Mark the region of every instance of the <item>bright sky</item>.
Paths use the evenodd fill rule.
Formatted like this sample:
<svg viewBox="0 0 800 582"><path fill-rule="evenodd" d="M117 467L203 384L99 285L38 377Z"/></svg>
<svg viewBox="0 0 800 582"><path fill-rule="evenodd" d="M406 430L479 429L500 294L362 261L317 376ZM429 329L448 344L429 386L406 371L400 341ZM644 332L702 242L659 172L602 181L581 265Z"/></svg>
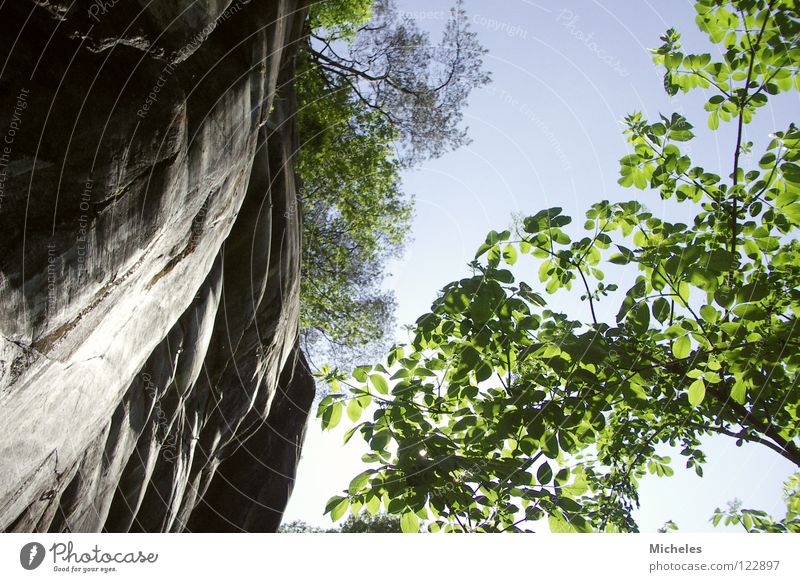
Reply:
<svg viewBox="0 0 800 582"><path fill-rule="evenodd" d="M473 27L489 51L484 62L493 75L493 84L474 93L465 117L473 143L404 176L404 189L416 197L416 216L410 245L402 260L392 266L389 287L395 290L399 306L398 324L410 324L427 311L439 288L468 273L466 265L489 230L508 227L512 213L532 214L549 206L560 206L581 225L583 213L594 201L639 199L655 214L676 222L682 211L662 202L655 193L620 188L617 184L618 160L628 153L620 122L630 112L642 111L649 119L678 110L707 136L703 91L670 99L663 91L662 72L656 69L647 50L660 45L659 37L671 26L679 31L687 51L704 52L714 49L695 26L693 3L686 0L564 0L557 2L518 0L465 0ZM714 509L737 496L745 505L782 515L781 484L794 471L791 464L763 447L747 445L738 450L730 439L713 439L706 449L709 459L703 479L683 470L679 454L671 454L676 474L671 478L646 478L640 488L642 508L636 516L641 530L652 532L670 518L686 532L715 531L708 521ZM359 436L342 449L342 429L322 434L315 419L310 425L295 491L284 518L329 526L329 518L321 516L327 499L347 487L350 479L363 469ZM726 176L732 154L729 126L707 139L693 141L688 152L695 162ZM758 145L770 131L785 128L799 109L797 93L777 97L750 127L748 138ZM444 25L449 0L398 0L399 8L414 15L424 29L436 32ZM586 305L566 299L559 309L581 316ZM537 264L530 260L530 282L536 281Z"/></svg>

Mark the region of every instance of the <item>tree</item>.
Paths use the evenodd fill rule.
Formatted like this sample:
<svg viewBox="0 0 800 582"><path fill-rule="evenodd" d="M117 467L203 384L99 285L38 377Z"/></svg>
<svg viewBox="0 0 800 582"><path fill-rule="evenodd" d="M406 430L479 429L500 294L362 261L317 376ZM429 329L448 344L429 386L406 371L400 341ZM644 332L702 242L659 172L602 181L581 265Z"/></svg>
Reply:
<svg viewBox="0 0 800 582"><path fill-rule="evenodd" d="M340 533L401 533L400 521L397 516L380 513L371 516L368 512L362 512L357 515L349 515L340 527Z"/></svg>
<svg viewBox="0 0 800 582"><path fill-rule="evenodd" d="M283 525L279 529L279 533L400 533L401 530L398 517L381 513L372 516L366 512L362 512L357 515L352 514L338 527L326 529L309 525L305 521L296 520Z"/></svg>
<svg viewBox="0 0 800 582"><path fill-rule="evenodd" d="M309 345L327 345L341 364L341 350L379 341L393 325L394 297L381 288L385 263L403 250L412 216L412 200L401 190L400 169L465 143L466 130L461 127L462 111L470 90L488 80L481 67L482 50L471 32L460 2L454 8L440 44L434 48L428 35L420 31L413 20L398 15L391 1L333 0L312 4L308 21L308 44L299 56L297 82L301 146L297 167L301 179L304 240L301 323Z"/></svg>
<svg viewBox="0 0 800 582"><path fill-rule="evenodd" d="M344 495L332 497L325 511L335 516L364 507L400 515L403 531L417 531L422 521L429 531L526 531L530 523L546 517L552 531L638 531L630 512L638 505L637 483L644 475L671 476L673 460L658 453L661 445L679 446L686 465L702 476L704 436L716 434L763 445L800 467L800 349L800 247L796 238L800 220L800 132L795 126L773 133L756 165L743 156L756 148L744 139L743 128L774 95L800 88L800 20L793 0L699 0L697 23L722 50L723 59L681 52L678 33L669 29L654 52L654 63L665 68L664 87L669 94L701 87L713 93L705 105L710 132L726 121L735 127L729 166L715 172L693 164L683 145L695 138L692 124L678 113L649 122L639 113L627 116L625 133L633 151L620 161L620 185L656 192L692 214L692 224L672 223L651 214L641 202L597 202L587 211L583 234L574 239L567 232L571 219L556 207L525 218L515 231L490 232L471 264L472 276L447 284L428 312L417 320L411 345L393 347L384 364L356 368L350 378L334 370L323 375L335 391L321 402L318 413L325 428L338 424L344 411L354 424L366 410L370 416L347 431L346 440L358 432L373 451L364 458L370 467L354 478ZM586 305L585 317L577 319L554 309L544 297L569 292L575 287ZM515 263L528 255L540 262L535 286L515 279ZM602 266L636 273L635 281L625 292L605 282ZM608 322L598 318L598 303L617 302L617 316ZM796 523L796 495L792 495L790 513L782 523Z"/></svg>
<svg viewBox="0 0 800 582"><path fill-rule="evenodd" d="M742 526L749 533L753 532L770 533L783 533L787 532L800 533L800 472L790 477L785 484L783 497L787 507L786 515L783 519L777 520L763 511L741 508L741 501L737 500L728 503L728 511L722 511L718 507L712 518L712 522L717 525L724 520L725 525L737 524Z"/></svg>
<svg viewBox="0 0 800 582"><path fill-rule="evenodd" d="M338 529L327 529L310 525L304 521L300 520L295 520L281 525L278 529L277 533L336 533Z"/></svg>
<svg viewBox="0 0 800 582"><path fill-rule="evenodd" d="M381 290L383 264L403 248L412 213L412 203L399 188L399 169L391 147L397 133L374 113L369 111L346 91L333 92L320 99L325 90L317 70L312 67L302 81L297 83L300 103L299 124L303 141L297 166L302 182L304 238L302 292L302 328L318 335L323 335L336 345L358 345L379 339L391 321L394 297Z"/></svg>
<svg viewBox="0 0 800 582"><path fill-rule="evenodd" d="M330 7L325 8L326 15L312 14L312 21L325 25L322 30L311 32L310 56L327 80L329 89L338 90L345 86L359 102L382 117L398 133L401 161L407 164L430 157L436 157L467 142L467 130L460 125L467 99L472 89L488 82L490 76L482 69L482 57L486 52L471 31L462 0L456 0L439 45L432 45L428 34L420 30L413 19L397 11L393 0L377 0L372 4L371 20L360 26L339 26L330 17ZM364 15L363 2L345 1L350 15Z"/></svg>

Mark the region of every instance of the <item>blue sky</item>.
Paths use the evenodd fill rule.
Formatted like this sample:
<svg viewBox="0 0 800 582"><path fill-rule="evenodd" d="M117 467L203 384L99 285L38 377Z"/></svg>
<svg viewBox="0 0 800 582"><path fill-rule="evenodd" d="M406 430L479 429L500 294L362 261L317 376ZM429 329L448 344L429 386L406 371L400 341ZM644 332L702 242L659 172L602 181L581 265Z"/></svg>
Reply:
<svg viewBox="0 0 800 582"><path fill-rule="evenodd" d="M675 111L683 113L704 137L691 142L689 152L695 162L726 176L732 153L730 125L709 136L703 104L708 97L702 90L670 99L662 89L662 73L652 63L648 49L660 45L659 37L672 26L682 33L685 48L694 53L714 50L695 25L693 3L681 0L571 0L556 2L465 0L472 25L489 52L484 61L493 76L491 85L474 92L464 118L473 140L471 145L405 174L403 188L417 199L412 241L402 259L392 264L388 286L397 292L399 325L413 323L429 306L439 288L467 273L466 264L489 230L508 227L513 213L531 214L550 206L562 206L570 216L579 217L596 200L639 200L655 214L676 221L684 211L646 191L622 189L617 183L618 160L628 153L620 121L630 112L641 111L649 118ZM780 485L792 471L792 465L755 444L738 449L726 438L708 443L709 460L703 480L677 467L674 478L648 478L641 484L642 508L637 517L642 531L652 531L671 518L685 531L711 531L708 520L714 508L737 496L745 505L781 514ZM361 470L357 437L345 449L340 446L343 431L321 434L314 420L310 428L296 489L285 518L328 524L322 512L326 500L347 486L349 479ZM746 130L757 148L769 132L786 127L798 110L798 95L794 93L776 98ZM398 0L398 8L415 16L422 27L435 33L443 26L450 1ZM574 299L559 297L559 309L580 316L587 306ZM535 281L537 264L531 261L529 279Z"/></svg>

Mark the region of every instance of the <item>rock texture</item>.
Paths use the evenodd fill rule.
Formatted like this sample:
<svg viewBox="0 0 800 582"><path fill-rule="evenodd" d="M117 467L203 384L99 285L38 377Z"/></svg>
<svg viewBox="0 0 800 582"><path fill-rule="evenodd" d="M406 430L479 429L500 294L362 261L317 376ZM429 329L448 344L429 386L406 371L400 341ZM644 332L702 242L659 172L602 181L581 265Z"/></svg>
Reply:
<svg viewBox="0 0 800 582"><path fill-rule="evenodd" d="M0 150L0 440L0 529L7 531L271 531L277 528L291 489L315 386L297 344L300 236L296 181L291 160L296 148L292 78L295 47L302 39L304 0L17 0L0 4Z"/></svg>

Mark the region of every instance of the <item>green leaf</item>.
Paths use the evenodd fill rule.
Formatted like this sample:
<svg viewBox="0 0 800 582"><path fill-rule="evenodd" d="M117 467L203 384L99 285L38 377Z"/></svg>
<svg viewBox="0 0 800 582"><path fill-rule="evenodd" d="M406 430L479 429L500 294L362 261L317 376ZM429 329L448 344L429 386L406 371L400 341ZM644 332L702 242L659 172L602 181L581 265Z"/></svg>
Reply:
<svg viewBox="0 0 800 582"><path fill-rule="evenodd" d="M324 513L325 514L329 513L337 505L346 498L339 496L333 496L327 501Z"/></svg>
<svg viewBox="0 0 800 582"><path fill-rule="evenodd" d="M546 456L551 459L555 459L558 457L559 451L558 441L556 436L553 432L545 437L544 441L542 444L543 451Z"/></svg>
<svg viewBox="0 0 800 582"><path fill-rule="evenodd" d="M630 257L624 254L620 253L614 253L609 259L610 263L621 265L627 265L630 261Z"/></svg>
<svg viewBox="0 0 800 582"><path fill-rule="evenodd" d="M670 127L669 138L674 141L682 142L691 140L695 135L690 131L693 126L682 116L674 112L671 119Z"/></svg>
<svg viewBox="0 0 800 582"><path fill-rule="evenodd" d="M389 386L386 380L383 376L376 374L372 374L369 378L371 385L376 389L378 393L383 394L388 394L389 390Z"/></svg>
<svg viewBox="0 0 800 582"><path fill-rule="evenodd" d="M717 111L713 111L710 115L708 119L708 125L709 129L713 130L717 130L719 127L719 114Z"/></svg>
<svg viewBox="0 0 800 582"><path fill-rule="evenodd" d="M645 302L641 302L632 310L629 319L635 331L640 334L646 333L649 328L650 320L650 310Z"/></svg>
<svg viewBox="0 0 800 582"><path fill-rule="evenodd" d="M403 513L400 520L401 530L404 533L419 533L419 521L418 517L415 513L408 511L410 512Z"/></svg>
<svg viewBox="0 0 800 582"><path fill-rule="evenodd" d="M707 322L712 324L717 322L719 318L719 312L710 305L704 305L700 310L700 314L703 319Z"/></svg>
<svg viewBox="0 0 800 582"><path fill-rule="evenodd" d="M500 245L493 245L489 250L487 257L487 263L492 267L497 267L500 261L501 255Z"/></svg>
<svg viewBox="0 0 800 582"><path fill-rule="evenodd" d="M525 218L523 222L524 231L530 234L535 234L545 229L563 226L570 222L569 217L559 216L563 209L559 207L553 207L539 212L535 215Z"/></svg>
<svg viewBox="0 0 800 582"><path fill-rule="evenodd" d="M549 261L543 261L540 265L538 272L539 281L543 282L547 281L550 277L552 269L553 269L552 262L548 260Z"/></svg>
<svg viewBox="0 0 800 582"><path fill-rule="evenodd" d="M737 380L733 385L731 391L731 398L736 402L741 405L745 404L746 397L747 387L745 382L741 380Z"/></svg>
<svg viewBox="0 0 800 582"><path fill-rule="evenodd" d="M754 241L750 239L746 239L744 242L744 248L745 254L750 258L754 260L761 256L761 252L758 246Z"/></svg>
<svg viewBox="0 0 800 582"><path fill-rule="evenodd" d="M673 342L672 347L672 353L676 359L681 359L685 358L690 354L691 348L691 341L688 335L684 335Z"/></svg>
<svg viewBox="0 0 800 582"><path fill-rule="evenodd" d="M404 354L404 350L403 346L399 345L391 349L387 357L387 362L389 366L393 366L398 359L403 358ZM366 381L366 377L363 381L362 382Z"/></svg>
<svg viewBox="0 0 800 582"><path fill-rule="evenodd" d="M514 265L517 261L518 256L517 249L511 244L509 244L504 247L503 252L503 258L508 265Z"/></svg>
<svg viewBox="0 0 800 582"><path fill-rule="evenodd" d="M444 306L447 313L454 314L459 314L466 310L470 303L470 298L460 289L453 289L444 296Z"/></svg>
<svg viewBox="0 0 800 582"><path fill-rule="evenodd" d="M478 249L475 254L474 258L477 259L479 258L494 246L493 244L485 243L483 243Z"/></svg>
<svg viewBox="0 0 800 582"><path fill-rule="evenodd" d="M727 309L732 306L736 298L736 293L728 289L724 289L720 288L714 294L714 298L716 303L722 307Z"/></svg>
<svg viewBox="0 0 800 582"><path fill-rule="evenodd" d="M551 533L577 533L577 529L559 513L554 513L549 514L548 521Z"/></svg>
<svg viewBox="0 0 800 582"><path fill-rule="evenodd" d="M545 485L549 484L553 477L553 472L551 468L547 462L544 462L537 471L537 480L541 485Z"/></svg>
<svg viewBox="0 0 800 582"><path fill-rule="evenodd" d="M369 469L364 471L351 480L348 488L348 492L352 495L357 494L364 486L368 482L370 477L376 470Z"/></svg>
<svg viewBox="0 0 800 582"><path fill-rule="evenodd" d="M662 323L669 317L670 311L670 303L664 297L658 297L654 302L652 308L653 315L658 322Z"/></svg>
<svg viewBox="0 0 800 582"><path fill-rule="evenodd" d="M796 225L800 225L800 203L795 203L784 206L781 210L786 216L790 221Z"/></svg>
<svg viewBox="0 0 800 582"><path fill-rule="evenodd" d="M328 502L325 513L330 512L332 521L338 521L346 512L349 506L349 499L342 497L333 497Z"/></svg>
<svg viewBox="0 0 800 582"><path fill-rule="evenodd" d="M461 361L466 369L469 370L475 369L480 361L481 357L480 353L471 345L466 345L461 352L460 357Z"/></svg>
<svg viewBox="0 0 800 582"><path fill-rule="evenodd" d="M709 253L707 264L709 268L722 272L728 272L732 267L735 259L732 253L721 249L715 249Z"/></svg>
<svg viewBox="0 0 800 582"><path fill-rule="evenodd" d="M491 272L491 278L502 283L510 284L514 282L514 276L509 270L501 269ZM489 276L487 273L487 277Z"/></svg>
<svg viewBox="0 0 800 582"><path fill-rule="evenodd" d="M376 494L369 497L369 498L365 506L367 510L370 514L374 516L379 513L381 504L380 496L379 498Z"/></svg>
<svg viewBox="0 0 800 582"><path fill-rule="evenodd" d="M346 409L347 415L349 419L353 422L357 422L361 416L363 410L358 401L358 399L354 398L348 402Z"/></svg>
<svg viewBox="0 0 800 582"><path fill-rule="evenodd" d="M718 285L718 281L717 276L713 274L713 267L709 267L708 269L702 269L693 267L688 269L689 280L691 284L707 292L714 292ZM688 298L688 294L684 297ZM684 284L686 282L680 282Z"/></svg>
<svg viewBox="0 0 800 582"><path fill-rule="evenodd" d="M678 52L679 53L670 53L665 56L665 64L667 68L671 69L675 69L679 68L682 62L684 57L682 53Z"/></svg>
<svg viewBox="0 0 800 582"><path fill-rule="evenodd" d="M697 379L690 385L688 391L688 395L689 403L693 406L699 406L704 399L706 391L705 382L701 379Z"/></svg>
<svg viewBox="0 0 800 582"><path fill-rule="evenodd" d="M346 444L352 437L364 424L365 423L362 423L355 426L354 426L345 433L343 440L343 444Z"/></svg>
<svg viewBox="0 0 800 582"><path fill-rule="evenodd" d="M391 433L387 430L383 430L375 433L371 440L370 445L374 451L381 452L385 450L387 446L391 439Z"/></svg>
<svg viewBox="0 0 800 582"><path fill-rule="evenodd" d="M493 368L489 365L483 362L476 368L476 381L481 382L488 380L492 376L493 372Z"/></svg>
<svg viewBox="0 0 800 582"><path fill-rule="evenodd" d="M763 308L756 304L750 303L736 305L732 312L743 320L755 321L764 319L766 315L766 311Z"/></svg>
<svg viewBox="0 0 800 582"><path fill-rule="evenodd" d="M469 307L469 312L476 322L482 323L492 318L495 314L495 310L498 305L497 297L492 293L492 289L488 286L481 286L475 295L474 295Z"/></svg>
<svg viewBox="0 0 800 582"><path fill-rule="evenodd" d="M321 422L322 428L324 430L329 430L335 428L339 423L342 417L342 412L343 406L341 402L334 402L323 410Z"/></svg>
<svg viewBox="0 0 800 582"><path fill-rule="evenodd" d="M773 152L768 152L763 156L759 162L759 166L763 169L771 169L775 164L776 160L776 156Z"/></svg>
<svg viewBox="0 0 800 582"><path fill-rule="evenodd" d="M364 383L367 381L367 369L364 367L358 367L353 370L352 376L358 381Z"/></svg>

